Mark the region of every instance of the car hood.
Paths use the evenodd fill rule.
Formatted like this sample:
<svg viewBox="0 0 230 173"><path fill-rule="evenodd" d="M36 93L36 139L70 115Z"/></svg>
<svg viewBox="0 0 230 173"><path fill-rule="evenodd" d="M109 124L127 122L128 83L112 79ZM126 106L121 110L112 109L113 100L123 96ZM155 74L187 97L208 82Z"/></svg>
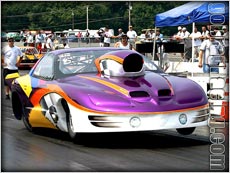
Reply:
<svg viewBox="0 0 230 173"><path fill-rule="evenodd" d="M137 77L111 77L107 78L99 75L91 74L85 74L69 77L64 79L60 79L57 81L65 93L78 104L93 110L113 112L152 112L167 111L191 108L207 104L208 102L204 91L200 86L191 80L174 76L170 76L165 74L159 74L151 72L146 72L145 75Z"/></svg>

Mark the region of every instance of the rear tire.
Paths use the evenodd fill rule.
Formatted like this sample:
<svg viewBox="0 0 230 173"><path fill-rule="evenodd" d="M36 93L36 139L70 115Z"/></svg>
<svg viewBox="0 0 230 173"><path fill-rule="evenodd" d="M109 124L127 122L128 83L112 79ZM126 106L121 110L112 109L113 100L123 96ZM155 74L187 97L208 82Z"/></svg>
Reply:
<svg viewBox="0 0 230 173"><path fill-rule="evenodd" d="M23 122L25 126L28 131L33 132L34 131L32 126L31 126L29 122L28 115L26 118L26 115L24 115L22 116Z"/></svg>
<svg viewBox="0 0 230 173"><path fill-rule="evenodd" d="M13 91L12 96L12 102L13 112L16 119L20 120L22 119L25 126L28 131L33 132L33 130L34 130L29 122L29 111L27 110L26 109L24 105L23 106L23 102L15 91L14 93Z"/></svg>
<svg viewBox="0 0 230 173"><path fill-rule="evenodd" d="M184 135L189 135L193 133L195 129L195 127L190 127L188 128L182 128L176 129L179 134Z"/></svg>
<svg viewBox="0 0 230 173"><path fill-rule="evenodd" d="M33 132L34 132L34 130L30 123L29 122L29 116L28 112L24 106L25 105L21 105L22 107L22 119L25 126L28 131Z"/></svg>

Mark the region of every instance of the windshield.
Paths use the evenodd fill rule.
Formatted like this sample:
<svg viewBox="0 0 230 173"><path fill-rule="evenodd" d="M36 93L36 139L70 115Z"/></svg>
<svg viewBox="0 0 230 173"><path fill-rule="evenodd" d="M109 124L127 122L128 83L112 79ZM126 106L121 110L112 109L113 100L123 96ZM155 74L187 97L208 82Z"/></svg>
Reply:
<svg viewBox="0 0 230 173"><path fill-rule="evenodd" d="M95 59L103 55L108 52L111 52L111 50L92 50L90 51L79 51L71 52L60 54L58 55L59 67L58 67L60 72L63 74L70 75L82 73L92 73L92 72L96 73L98 72L95 64ZM150 59L142 55L142 56L144 60L144 64L145 70L157 72L162 72ZM118 50L121 51L123 50Z"/></svg>

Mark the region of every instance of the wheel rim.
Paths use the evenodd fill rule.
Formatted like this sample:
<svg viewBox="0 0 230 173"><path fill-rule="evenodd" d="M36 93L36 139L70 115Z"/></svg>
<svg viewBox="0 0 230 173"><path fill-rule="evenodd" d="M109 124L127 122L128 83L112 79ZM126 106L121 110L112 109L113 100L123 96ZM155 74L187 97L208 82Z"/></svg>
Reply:
<svg viewBox="0 0 230 173"><path fill-rule="evenodd" d="M71 113L69 116L69 121L70 129L74 134L74 129Z"/></svg>

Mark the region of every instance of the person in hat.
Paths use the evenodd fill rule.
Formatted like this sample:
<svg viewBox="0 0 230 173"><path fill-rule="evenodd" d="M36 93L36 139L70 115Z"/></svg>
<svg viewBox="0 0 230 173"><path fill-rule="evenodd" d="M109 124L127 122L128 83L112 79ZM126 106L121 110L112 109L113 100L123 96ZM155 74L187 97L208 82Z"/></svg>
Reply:
<svg viewBox="0 0 230 173"><path fill-rule="evenodd" d="M178 28L178 31L177 33L174 37L178 40L182 39L182 27L180 26L178 26L177 30Z"/></svg>
<svg viewBox="0 0 230 173"><path fill-rule="evenodd" d="M23 54L19 47L15 46L14 44L14 40L13 38L9 38L8 41L8 45L5 46L2 50L2 60L3 74L5 90L6 99L10 99L9 92L10 94L10 89L6 82L5 78L8 74L17 73L18 73L18 68L23 57ZM19 60L18 58L19 56Z"/></svg>
<svg viewBox="0 0 230 173"><path fill-rule="evenodd" d="M128 43L129 36L128 38L127 34L122 34L121 37L121 41L115 43L114 47L125 49L127 49L134 50L134 49L131 43L129 41Z"/></svg>

